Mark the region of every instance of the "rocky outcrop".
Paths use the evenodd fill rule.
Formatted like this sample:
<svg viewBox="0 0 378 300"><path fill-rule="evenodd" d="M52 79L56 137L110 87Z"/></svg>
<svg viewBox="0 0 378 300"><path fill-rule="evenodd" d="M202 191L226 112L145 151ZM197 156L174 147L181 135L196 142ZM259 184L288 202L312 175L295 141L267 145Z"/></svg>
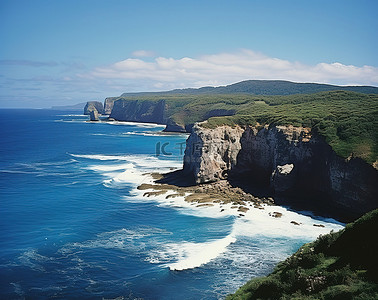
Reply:
<svg viewBox="0 0 378 300"><path fill-rule="evenodd" d="M242 128L238 127L233 128L226 126L219 127L215 129L210 129L202 128L198 125L195 125L192 130L191 134L187 140L184 158L184 171L193 175L194 179L197 184L201 183L210 182L226 178L230 170L234 169L237 163L237 157L241 149L241 138L244 131Z"/></svg>
<svg viewBox="0 0 378 300"><path fill-rule="evenodd" d="M283 196L281 201L285 204L315 210L326 207L333 211L337 209L346 219L353 219L372 209L378 207L378 172L370 165L358 158L350 158L346 160L336 155L328 144L319 135L307 128L301 128L290 126L266 126L262 128L248 127L235 127L223 126L213 129L204 128L199 125L195 125L188 140L184 158L184 171L192 176L196 183L202 183L215 181L226 178L232 180L241 179L248 184L264 187L276 196Z"/></svg>
<svg viewBox="0 0 378 300"><path fill-rule="evenodd" d="M167 122L166 113L166 107L165 100L156 101L144 100L131 100L119 99L114 102L113 108L110 115L110 118L114 118L115 120L122 121L145 122L164 124L168 123Z"/></svg>
<svg viewBox="0 0 378 300"><path fill-rule="evenodd" d="M85 104L84 113L85 115L89 115L91 111L96 110L99 114L103 114L104 108L102 103L98 101L88 101L86 105Z"/></svg>
<svg viewBox="0 0 378 300"><path fill-rule="evenodd" d="M91 111L90 112L90 121L99 121L99 118L98 113L96 109L95 109Z"/></svg>
<svg viewBox="0 0 378 300"><path fill-rule="evenodd" d="M112 111L114 104L114 103L116 100L116 98L114 97L109 97L105 99L104 104L104 114L110 115Z"/></svg>
<svg viewBox="0 0 378 300"><path fill-rule="evenodd" d="M166 128L163 130L166 132L187 132L187 131L184 124L180 124L171 119L168 119Z"/></svg>

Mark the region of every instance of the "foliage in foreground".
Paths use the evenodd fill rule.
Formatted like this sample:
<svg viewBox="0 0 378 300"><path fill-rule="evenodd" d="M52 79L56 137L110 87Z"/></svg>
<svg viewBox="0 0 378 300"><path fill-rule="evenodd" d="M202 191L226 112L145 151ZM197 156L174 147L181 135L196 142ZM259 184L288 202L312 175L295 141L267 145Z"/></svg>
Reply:
<svg viewBox="0 0 378 300"><path fill-rule="evenodd" d="M278 299L282 300L291 299L338 299L342 300L357 299L378 299L378 240L376 236L378 228L378 209L368 213L353 223L349 224L341 231L321 236L314 242L304 245L293 255L279 264L271 274L265 277L252 279L234 294L228 296L226 300L247 299Z"/></svg>

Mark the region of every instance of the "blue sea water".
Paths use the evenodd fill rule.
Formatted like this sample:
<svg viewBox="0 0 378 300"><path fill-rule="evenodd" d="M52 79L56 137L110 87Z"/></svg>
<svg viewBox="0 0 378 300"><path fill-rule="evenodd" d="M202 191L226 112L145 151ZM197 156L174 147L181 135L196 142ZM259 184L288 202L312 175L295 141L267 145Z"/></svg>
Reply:
<svg viewBox="0 0 378 300"><path fill-rule="evenodd" d="M109 299L120 297L127 299L221 299L251 278L269 273L276 263L296 251L303 243L313 240L319 235L343 227L332 220L318 220L278 207L268 207L264 210L251 209L244 217L238 217L238 213L229 207L197 207L184 202L180 197L166 199L166 195L146 197L136 186L152 181L149 172L165 172L182 167L183 149L187 136L183 134L162 134L163 127L151 124L86 122L88 117L74 112L46 110L0 110L1 145L0 154L0 299ZM268 216L271 211L283 212L283 217L278 219ZM292 219L301 222L301 227L291 224ZM324 224L325 228L313 227L313 223Z"/></svg>

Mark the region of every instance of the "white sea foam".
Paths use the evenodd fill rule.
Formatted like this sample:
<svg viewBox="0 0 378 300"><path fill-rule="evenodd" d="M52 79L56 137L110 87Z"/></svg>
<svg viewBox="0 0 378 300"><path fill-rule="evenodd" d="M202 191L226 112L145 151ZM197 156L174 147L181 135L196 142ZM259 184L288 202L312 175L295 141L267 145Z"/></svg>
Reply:
<svg viewBox="0 0 378 300"><path fill-rule="evenodd" d="M212 241L201 243L195 243L187 242L176 244L168 244L166 247L166 251L173 257L178 258L178 261L173 263L168 264L169 270L177 270L177 271L199 267L209 262L217 257L224 252L228 246L236 241L236 239L233 235L229 235L224 238Z"/></svg>
<svg viewBox="0 0 378 300"><path fill-rule="evenodd" d="M344 224L331 219L327 219L321 220L289 210L283 207L265 205L263 210L253 207L252 203L247 204L248 211L242 213L235 208L231 208L233 204L226 204L212 203L212 206L207 206L197 207L198 203L189 203L185 201L185 197L178 197L166 199L167 195L175 193L174 191L168 192L162 195L146 197L142 197L146 190L142 191L134 189L133 195L148 201L156 201L159 205L172 207L177 209L184 214L194 215L199 217L216 218L221 218L229 216L236 217L233 232L233 236L247 236L251 237L261 235L275 237L280 237L305 238L314 239L321 234L326 234L332 230L336 231L342 229ZM281 217L276 218L271 215L276 212L281 213Z"/></svg>
<svg viewBox="0 0 378 300"><path fill-rule="evenodd" d="M77 119L75 120L71 120L57 119L58 120L54 120L53 122L57 122L70 123L87 123L87 120L81 120Z"/></svg>
<svg viewBox="0 0 378 300"><path fill-rule="evenodd" d="M81 158L97 160L126 160L127 156L107 155L100 154L88 155L70 154L70 155L74 157Z"/></svg>
<svg viewBox="0 0 378 300"><path fill-rule="evenodd" d="M93 249L98 248L111 249L115 249L131 251L141 251L145 248L146 238L153 236L170 235L171 233L165 230L157 228L151 227L139 227L135 229L128 229L124 228L117 230L103 233L99 234L93 239L81 242L70 243L61 248L58 252L64 255L70 255L76 252L81 249Z"/></svg>
<svg viewBox="0 0 378 300"><path fill-rule="evenodd" d="M179 136L186 137L190 134L182 133L165 133L158 131L145 131L141 132L131 131L129 132L125 132L121 134L126 135L131 135L148 136L160 136L164 137L169 136Z"/></svg>
<svg viewBox="0 0 378 300"><path fill-rule="evenodd" d="M106 165L90 165L87 167L85 168L87 169L100 172L106 172L122 170L123 170L135 167L134 166L134 165L130 163L125 163L127 164Z"/></svg>
<svg viewBox="0 0 378 300"><path fill-rule="evenodd" d="M144 167L150 169L163 168L178 167L182 167L182 161L174 160L167 160L159 159L158 157L149 155L115 155L95 154L85 155L73 154L69 154L72 156L77 158L81 158L94 160L107 161L126 161L134 163L139 167Z"/></svg>
<svg viewBox="0 0 378 300"><path fill-rule="evenodd" d="M78 114L66 114L64 115L58 115L56 116L67 117L88 117L88 115Z"/></svg>
<svg viewBox="0 0 378 300"><path fill-rule="evenodd" d="M175 191L168 191L163 195L144 197L145 193L154 190L138 190L137 186L143 183L153 183L153 178L146 173L157 169L161 172L167 171L172 167L182 167L182 162L170 160L163 160L157 157L145 155L105 155L101 154L91 155L84 155L70 154L74 157L100 161L105 163L90 165L86 167L108 178L104 180L104 185L113 188L123 184L133 184L134 188L130 191L130 196L125 196L124 200L132 202L151 201L155 202L160 206L171 207L183 214L194 215L200 217L215 218L234 217L234 222L231 233L223 238L200 243L184 241L179 243L166 243L156 244L154 249L149 253L147 260L152 263L160 263L172 270L184 270L199 267L213 261L227 251L228 247L241 238L254 239L258 237L273 238L296 238L310 241L316 238L321 234L325 234L331 231L343 228L342 224L328 220L320 220L291 211L283 207L265 205L263 209L254 208L252 203L247 203L248 211L242 213L236 209L231 208L232 204L223 204L215 203L211 206L197 207L198 203L187 203L184 197L166 198L170 193L174 195ZM106 248L107 242L92 241L90 246L99 245ZM110 238L111 247L116 247L116 241L123 243L122 240ZM275 212L282 214L278 219L271 215ZM314 224L324 226L314 226Z"/></svg>
<svg viewBox="0 0 378 300"><path fill-rule="evenodd" d="M134 189L132 192L133 197L124 197L128 201L134 200L155 201L161 206L171 207L184 214L195 215L199 217L216 218L222 218L232 216L235 218L231 234L219 240L214 240L203 243L184 242L175 244L170 243L158 251L151 254L149 260L152 263L160 263L164 262L171 270L184 270L199 267L212 261L218 257L228 249L226 248L240 238L248 238L252 240L259 237L270 238L278 238L301 239L310 241L316 239L319 235L328 233L332 230L337 231L344 227L338 222L329 222L333 220L321 220L317 219L291 211L283 207L265 205L263 209L254 208L251 203L246 206L250 209L246 212L241 214L237 209L231 208L232 204L225 204L213 203L213 206L197 207L198 203L190 203L186 202L184 197L178 197L166 199L166 196L176 192L172 191L158 196L143 197L144 192L153 190L141 190ZM277 219L271 215L275 212L279 212L283 215ZM324 226L324 227L313 226L314 224Z"/></svg>
<svg viewBox="0 0 378 300"><path fill-rule="evenodd" d="M124 121L107 121L106 124L115 125L122 125L139 127L146 128L165 128L166 126L167 125L152 123L132 122Z"/></svg>
<svg viewBox="0 0 378 300"><path fill-rule="evenodd" d="M111 175L111 179L104 180L104 185L107 187L115 187L121 184L127 183L137 185L142 184L145 180L146 175L134 168L130 168L132 169L128 169L123 172L116 175Z"/></svg>
<svg viewBox="0 0 378 300"><path fill-rule="evenodd" d="M172 270L184 270L199 267L215 259L227 250L227 247L238 239L244 237L248 237L252 241L258 237L271 238L283 238L312 240L316 239L319 235L328 233L332 230L341 230L343 226L333 223L329 223L312 219L312 218L298 214L276 206L266 206L265 210L261 210L252 208L244 217L236 218L233 227L232 232L224 238L218 240L201 243L189 243L185 242L177 244L171 244L167 245L167 253L171 254L171 257L176 257L177 261L166 265ZM284 215L280 218L270 217L269 212L280 211ZM212 215L208 213L211 208L197 208L195 209L204 211L208 210L207 217ZM239 212L232 208L227 214L234 215ZM291 223L292 219L302 225L295 225ZM326 227L316 227L312 224L320 224Z"/></svg>
<svg viewBox="0 0 378 300"><path fill-rule="evenodd" d="M58 172L67 167L64 165L70 164L77 161L73 159L69 159L71 160L52 162L47 162L25 163L15 163L12 167L12 169L6 169L0 170L1 173L26 174L34 174L37 176L71 176L73 173Z"/></svg>
<svg viewBox="0 0 378 300"><path fill-rule="evenodd" d="M18 259L21 264L21 265L29 267L34 270L43 271L41 272L45 271L44 267L41 264L47 261L52 259L50 258L42 255L38 253L36 249L28 249L19 256Z"/></svg>
<svg viewBox="0 0 378 300"><path fill-rule="evenodd" d="M12 170L0 169L0 173L4 173L17 174L38 174L38 172L28 171L16 170Z"/></svg>
<svg viewBox="0 0 378 300"><path fill-rule="evenodd" d="M106 178L103 183L106 187L113 188L118 188L125 184L137 186L143 183L152 183L152 177L148 173L159 171L160 172L166 172L174 168L179 168L183 165L181 161L169 160L163 160L153 156L145 155L102 155L104 154L87 155L69 154L72 156L78 158L90 159L92 161L101 161L105 163L89 165L85 168L99 173ZM110 164L106 164L109 162L113 162Z"/></svg>
<svg viewBox="0 0 378 300"><path fill-rule="evenodd" d="M317 238L320 234L324 234L328 233L332 230L339 230L344 227L338 223L334 223L316 220L308 216L302 215L296 212L288 210L285 208L277 206L265 206L263 210L258 209L251 207L244 217L239 219L235 223L235 227L236 235L251 236L261 235L271 237L281 237L300 238L313 239ZM275 212L283 213L281 217L277 218L271 216L271 214ZM315 224L325 226L323 227L318 227L313 225Z"/></svg>

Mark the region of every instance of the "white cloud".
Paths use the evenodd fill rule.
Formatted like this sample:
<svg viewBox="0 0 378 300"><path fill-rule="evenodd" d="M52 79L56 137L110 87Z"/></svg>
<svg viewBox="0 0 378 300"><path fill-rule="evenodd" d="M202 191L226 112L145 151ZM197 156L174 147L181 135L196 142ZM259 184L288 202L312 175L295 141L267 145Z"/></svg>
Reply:
<svg viewBox="0 0 378 300"><path fill-rule="evenodd" d="M134 51L132 54L133 57L152 57L156 56L155 53L156 52L145 50L136 50L138 51Z"/></svg>
<svg viewBox="0 0 378 300"><path fill-rule="evenodd" d="M141 58L129 58L105 67L95 69L89 73L81 74L80 77L90 79L104 79L115 82L119 85L132 86L140 91L152 90L159 90L188 87L200 87L206 85L216 86L233 83L243 80L256 79L288 80L298 82L313 82L346 85L350 84L369 85L378 85L378 67L364 66L360 67L338 63L319 63L315 65L309 65L271 57L249 50L244 49L233 53L224 53L200 56L196 58L184 57L179 59L160 57L148 61Z"/></svg>

